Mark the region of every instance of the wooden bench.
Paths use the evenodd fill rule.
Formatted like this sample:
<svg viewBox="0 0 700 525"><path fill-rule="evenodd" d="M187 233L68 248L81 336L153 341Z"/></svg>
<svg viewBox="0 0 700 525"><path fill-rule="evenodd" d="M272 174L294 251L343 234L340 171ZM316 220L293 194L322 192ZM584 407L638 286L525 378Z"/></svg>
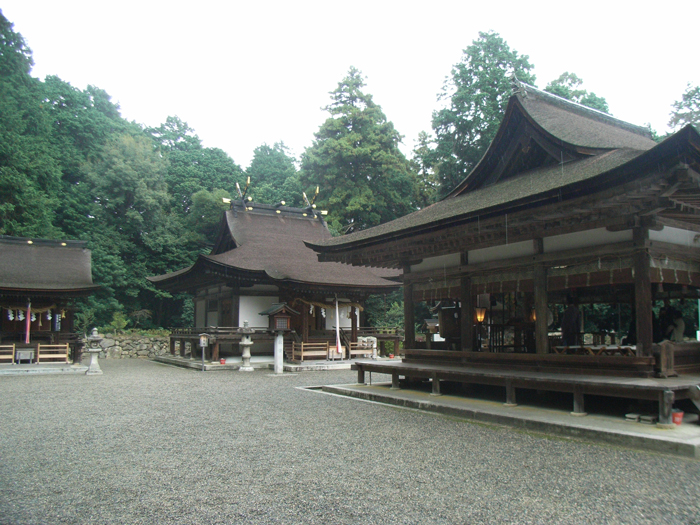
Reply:
<svg viewBox="0 0 700 525"><path fill-rule="evenodd" d="M68 343L62 344L44 344L38 343L37 348L36 359L35 363L48 362L61 362L68 363L69 359L69 354L70 352Z"/></svg>
<svg viewBox="0 0 700 525"><path fill-rule="evenodd" d="M0 345L0 363L7 362L9 361L10 365L15 363L15 344L6 344L4 345Z"/></svg>
<svg viewBox="0 0 700 525"><path fill-rule="evenodd" d="M295 360L303 361L305 357L319 357L328 358L329 346L328 342L318 342L300 343L294 342L292 346L292 359Z"/></svg>

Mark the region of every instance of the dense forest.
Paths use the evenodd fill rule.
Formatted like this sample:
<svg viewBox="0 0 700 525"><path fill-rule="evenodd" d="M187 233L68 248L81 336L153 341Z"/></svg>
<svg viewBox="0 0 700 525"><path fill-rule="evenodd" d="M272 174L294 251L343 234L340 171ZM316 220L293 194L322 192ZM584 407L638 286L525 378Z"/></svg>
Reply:
<svg viewBox="0 0 700 525"><path fill-rule="evenodd" d="M527 56L516 53L496 32L480 33L453 68L439 97L444 106L433 114L433 131L420 133L410 159L399 148L403 138L368 92L361 72L353 67L330 94L326 119L300 158L293 158L283 143L256 147L250 166L244 169L219 148L205 148L194 130L175 115L156 128L125 120L107 92L92 84L82 91L55 75L41 80L32 76L33 58L27 43L0 11L0 235L86 240L93 254L93 279L102 289L81 306L81 323L103 325L114 322L136 327L189 326L192 309L184 297L173 297L154 288L144 277L183 268L211 247L222 212L228 206L222 200L237 194L236 186L251 178L251 194L257 202L272 204L284 200L290 206L302 205L302 192L313 193L317 185L323 189L315 202L329 211L328 224L335 236L381 224L431 204L449 192L476 164L495 134L510 93L510 79L514 74L521 80L536 86L534 67ZM581 79L567 71L544 87L547 91L605 112L609 111L605 99L583 89ZM691 86L674 106L670 125L677 127L700 120L700 88ZM395 324L402 313L397 296L373 300L373 321L377 324Z"/></svg>

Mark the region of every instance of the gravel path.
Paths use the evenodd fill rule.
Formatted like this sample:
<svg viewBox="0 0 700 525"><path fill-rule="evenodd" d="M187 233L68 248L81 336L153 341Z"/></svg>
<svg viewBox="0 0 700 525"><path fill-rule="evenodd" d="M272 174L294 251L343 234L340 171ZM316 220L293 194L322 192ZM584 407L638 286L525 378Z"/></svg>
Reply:
<svg viewBox="0 0 700 525"><path fill-rule="evenodd" d="M301 386L355 382L356 372L311 372L275 377L267 371L202 373L140 360L102 360L103 376L0 377L0 524L170 524L285 523L289 524L558 523L700 523L700 462L533 435L508 429L332 396L295 388Z"/></svg>

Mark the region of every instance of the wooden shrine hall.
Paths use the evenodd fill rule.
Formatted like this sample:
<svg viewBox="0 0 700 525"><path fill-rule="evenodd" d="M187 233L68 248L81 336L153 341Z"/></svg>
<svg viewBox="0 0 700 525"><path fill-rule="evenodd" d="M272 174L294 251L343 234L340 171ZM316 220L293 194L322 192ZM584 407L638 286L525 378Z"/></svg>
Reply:
<svg viewBox="0 0 700 525"><path fill-rule="evenodd" d="M23 362L41 363L68 362L71 357L75 363L79 363L83 342L73 328L74 300L92 294L100 285L93 285L91 271L91 254L84 241L61 241L0 236L0 364Z"/></svg>
<svg viewBox="0 0 700 525"><path fill-rule="evenodd" d="M220 352L236 355L240 338L238 330L247 321L255 329L253 354L271 354L273 350L273 328L268 321L279 314L285 336L285 352L290 360L325 357L337 358L349 357L349 348L362 333L361 318L364 303L369 295L387 293L400 288L397 270L360 268L338 263L320 263L313 251L305 246L304 240L321 241L332 237L321 215L311 207L305 209L252 203L236 199L222 217L217 240L210 254L200 255L193 266L168 274L149 278L158 288L175 293L186 292L194 297L195 327L175 329L171 331L171 353L176 354L175 342L179 344L179 354L184 357L186 343L190 341L193 355L200 333L207 332L212 338L210 360L218 361ZM337 351L335 326L342 330L343 356Z"/></svg>
<svg viewBox="0 0 700 525"><path fill-rule="evenodd" d="M306 243L318 253L319 260L403 270L406 356L401 364L357 363L361 378L365 371L382 371L395 377L433 379L433 389L439 391L439 379L505 386L508 403L514 404L515 388L547 389L574 394L574 413L583 413L584 393L659 400L661 423L669 423L673 399L696 398L700 375L700 342L653 343L653 301L668 299L698 300L700 284L700 134L690 125L657 144L644 129L513 80L513 91L495 139L473 171L441 201L397 220L343 237ZM553 310L571 295L580 303L630 304L636 318L635 344L623 345L615 338L564 346L560 334L548 332ZM415 340L414 304L419 301L449 305L441 313L440 328L448 338L447 346L426 348Z"/></svg>

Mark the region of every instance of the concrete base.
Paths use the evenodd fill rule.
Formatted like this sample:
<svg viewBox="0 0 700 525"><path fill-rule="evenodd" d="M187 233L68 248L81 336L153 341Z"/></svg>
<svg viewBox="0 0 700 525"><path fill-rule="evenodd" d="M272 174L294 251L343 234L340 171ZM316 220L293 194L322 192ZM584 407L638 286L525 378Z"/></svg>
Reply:
<svg viewBox="0 0 700 525"><path fill-rule="evenodd" d="M153 358L154 361L175 366L198 370L202 371L202 365L201 360L193 360L176 356L165 355L163 356L157 356ZM205 361L204 366L204 371L209 371L240 370L242 363L240 356L226 358L224 365L219 362L211 362ZM251 356L251 371L257 369L273 369L273 361L271 356Z"/></svg>
<svg viewBox="0 0 700 525"><path fill-rule="evenodd" d="M60 364L50 364L2 365L0 365L0 376L5 375L26 375L49 374L78 374L85 375L88 369L86 365L75 365L59 363Z"/></svg>
<svg viewBox="0 0 700 525"><path fill-rule="evenodd" d="M584 418L572 418L568 411L530 406L508 407L499 402L449 395L434 397L429 392L404 389L392 390L390 382L370 385L355 384L323 386L323 391L346 396L398 406L422 410L494 424L509 426L534 432L609 444L629 448L647 450L700 459L700 426L697 415L686 415L682 425L674 425L674 430L665 430L653 425L627 421L623 415L618 418L611 416L591 414Z"/></svg>

